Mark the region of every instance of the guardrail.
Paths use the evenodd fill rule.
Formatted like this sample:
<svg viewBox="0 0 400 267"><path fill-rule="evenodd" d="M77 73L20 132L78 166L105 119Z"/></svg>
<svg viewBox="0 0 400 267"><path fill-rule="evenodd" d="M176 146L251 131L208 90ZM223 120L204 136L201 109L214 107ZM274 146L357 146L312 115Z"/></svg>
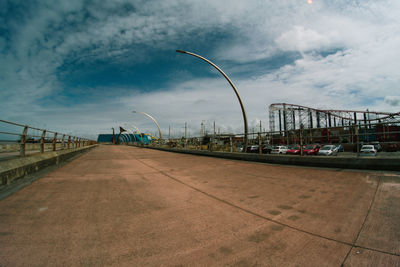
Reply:
<svg viewBox="0 0 400 267"><path fill-rule="evenodd" d="M28 125L25 125L0 119L0 140L1 152L19 152L19 156L25 156L28 151L36 151L43 153L46 151L54 151L88 146L96 143L96 141L81 137L40 128L32 127Z"/></svg>
<svg viewBox="0 0 400 267"><path fill-rule="evenodd" d="M259 154L263 153L261 148L279 145L291 146L296 145L303 146L317 144L323 145L328 144L342 145L344 152L359 152L361 146L365 144L374 144L382 151L391 152L400 150L400 121L392 121L373 124L364 124L316 128L284 129L272 132L262 131L254 128L248 132L248 146L256 146ZM216 132L199 137L194 136L187 138L186 134L180 138L170 138L161 140L153 141L150 146L192 150L202 150L226 152L239 152L243 151L243 134L226 133L218 134ZM137 144L130 138L125 138L121 135L120 143Z"/></svg>

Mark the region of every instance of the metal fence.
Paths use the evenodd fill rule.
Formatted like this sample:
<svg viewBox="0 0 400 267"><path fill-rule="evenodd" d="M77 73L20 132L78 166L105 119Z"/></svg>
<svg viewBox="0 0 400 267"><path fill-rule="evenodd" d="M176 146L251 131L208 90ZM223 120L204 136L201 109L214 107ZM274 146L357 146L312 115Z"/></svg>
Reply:
<svg viewBox="0 0 400 267"><path fill-rule="evenodd" d="M30 153L43 153L46 151L54 151L82 147L94 144L95 141L85 138L49 130L34 127L4 120L0 120L0 153L5 153L7 152L11 154L17 152L17 155L24 156Z"/></svg>
<svg viewBox="0 0 400 267"><path fill-rule="evenodd" d="M342 145L346 152L357 152L362 144L379 144L383 151L396 151L400 150L400 121L395 121L390 123L362 124L336 127L314 128L307 128L293 129L285 131L263 132L249 132L248 137L248 145L262 147L267 146L286 145L284 146L318 144L323 145L327 144ZM177 138L152 141L151 146L158 146L182 149L188 149L218 151L231 152L243 152L244 134L217 134L215 133L202 136L186 138ZM262 153L260 148L259 153Z"/></svg>

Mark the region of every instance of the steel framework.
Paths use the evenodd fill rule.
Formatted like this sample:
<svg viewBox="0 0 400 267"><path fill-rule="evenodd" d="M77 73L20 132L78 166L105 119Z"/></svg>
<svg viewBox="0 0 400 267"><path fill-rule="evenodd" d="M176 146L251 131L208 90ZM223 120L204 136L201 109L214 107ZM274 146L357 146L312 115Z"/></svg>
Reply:
<svg viewBox="0 0 400 267"><path fill-rule="evenodd" d="M269 106L269 121L270 131L273 132L279 131L281 133L302 128L306 129L321 128L344 127L354 125L362 125L371 127L371 124L383 123L388 124L399 125L400 119L400 112L396 113L370 111L340 110L323 110L294 104L282 103L274 103Z"/></svg>

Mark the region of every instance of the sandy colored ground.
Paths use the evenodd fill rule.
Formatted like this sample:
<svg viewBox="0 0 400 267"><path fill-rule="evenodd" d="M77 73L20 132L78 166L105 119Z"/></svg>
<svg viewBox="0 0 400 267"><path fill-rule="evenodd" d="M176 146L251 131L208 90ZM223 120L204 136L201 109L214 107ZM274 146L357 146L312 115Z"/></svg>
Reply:
<svg viewBox="0 0 400 267"><path fill-rule="evenodd" d="M252 163L179 154L132 147L104 145L97 148L46 176L0 202L0 266L342 266L400 266L400 173L362 172L294 167Z"/></svg>

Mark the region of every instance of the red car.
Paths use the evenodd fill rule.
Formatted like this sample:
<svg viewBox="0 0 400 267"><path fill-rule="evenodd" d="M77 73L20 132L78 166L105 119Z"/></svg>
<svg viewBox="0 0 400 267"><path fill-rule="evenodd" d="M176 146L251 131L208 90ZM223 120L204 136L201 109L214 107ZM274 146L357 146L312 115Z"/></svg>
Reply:
<svg viewBox="0 0 400 267"><path fill-rule="evenodd" d="M319 150L320 150L321 146L319 145L309 145L307 146L306 146L304 150L303 149L304 154L309 155L317 155Z"/></svg>
<svg viewBox="0 0 400 267"><path fill-rule="evenodd" d="M301 154L300 153L300 146L298 145L294 146L293 146L289 148L286 152L286 154L297 155Z"/></svg>

